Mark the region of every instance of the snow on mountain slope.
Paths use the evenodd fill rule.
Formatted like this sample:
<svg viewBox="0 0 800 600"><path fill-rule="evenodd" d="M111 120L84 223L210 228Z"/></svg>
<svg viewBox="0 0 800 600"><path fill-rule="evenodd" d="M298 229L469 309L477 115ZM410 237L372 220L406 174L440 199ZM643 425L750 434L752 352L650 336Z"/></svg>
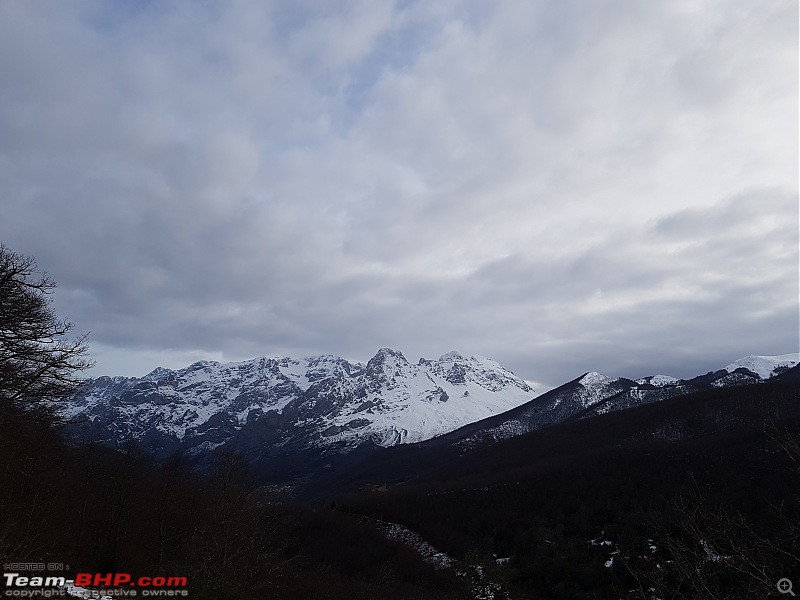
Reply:
<svg viewBox="0 0 800 600"><path fill-rule="evenodd" d="M743 367L758 375L763 379L767 379L776 374L775 370L791 368L800 363L800 353L790 353L785 355L767 356L752 355L737 360L725 367L727 371L732 372L739 368Z"/></svg>
<svg viewBox="0 0 800 600"><path fill-rule="evenodd" d="M360 403L349 403L336 413L327 415L324 421L328 426L340 429L330 440L349 442L366 437L383 446L421 441L452 430L465 424L503 412L531 399L535 395L528 385L495 362L481 357L466 358L456 353L449 353L434 361L422 359L418 365L410 364L401 353L383 348L366 366L365 373L368 384Z"/></svg>
<svg viewBox="0 0 800 600"><path fill-rule="evenodd" d="M65 409L64 415L77 421L91 424L92 435L112 443L134 438L155 451L156 455L166 455L179 449L193 453L209 450L244 434L249 445L279 448L354 447L367 441L383 446L420 441L528 402L536 394L527 384L494 361L480 357L464 357L453 351L436 360L421 359L418 365L409 363L401 353L384 347L365 366L330 355L302 359L262 358L227 365L205 360L175 371L159 368L141 378L103 377L88 381Z"/></svg>
<svg viewBox="0 0 800 600"><path fill-rule="evenodd" d="M589 372L579 379L584 392L576 397L583 408L590 406L618 391L616 384L621 381L621 378L608 376L595 372Z"/></svg>
<svg viewBox="0 0 800 600"><path fill-rule="evenodd" d="M115 425L121 432L127 421L130 426L126 431L135 437L136 421L182 438L186 433L208 421L210 417L223 411L234 413L239 424L245 422L251 415L282 408L316 381L349 373L354 367L344 360L329 356L322 356L303 360L261 358L237 363L221 364L211 361L201 361L176 371L158 368L141 378L103 377L93 380L78 394L65 412L65 416L73 418L83 414L91 416L99 410L115 409L121 421Z"/></svg>
<svg viewBox="0 0 800 600"><path fill-rule="evenodd" d="M469 448L486 443L491 443L519 435L564 421L600 403L609 398L626 391L635 385L632 381L622 378L604 375L597 372L589 372L576 379L550 391L508 412L464 428L462 432L456 432L452 435L458 438L457 445L463 448ZM467 431L473 427L475 431Z"/></svg>
<svg viewBox="0 0 800 600"><path fill-rule="evenodd" d="M735 362L726 369L710 372L691 379L683 380L663 375L646 376L635 381L619 377L613 377L594 372L589 372L574 380L539 396L527 403L500 415L466 426L439 439L431 440L428 444L447 443L466 449L495 442L556 424L571 419L583 419L668 399L710 388L728 387L761 383L778 372L782 368L796 364L797 355L790 355L759 357L748 357ZM749 368L753 373L733 372L743 366Z"/></svg>
<svg viewBox="0 0 800 600"><path fill-rule="evenodd" d="M637 384L649 384L658 387L677 384L679 380L675 377L664 375L656 375L652 376L649 376L635 380Z"/></svg>

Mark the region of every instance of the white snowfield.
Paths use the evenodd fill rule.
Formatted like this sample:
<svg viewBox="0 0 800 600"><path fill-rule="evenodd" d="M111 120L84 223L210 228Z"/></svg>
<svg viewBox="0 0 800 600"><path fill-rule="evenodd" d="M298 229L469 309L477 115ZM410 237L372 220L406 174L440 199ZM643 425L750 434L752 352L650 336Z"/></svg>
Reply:
<svg viewBox="0 0 800 600"><path fill-rule="evenodd" d="M731 373L740 367L744 367L757 374L763 379L767 379L771 377L776 368L786 367L790 368L796 366L800 361L800 352L773 356L768 356L752 355L735 361L724 368Z"/></svg>

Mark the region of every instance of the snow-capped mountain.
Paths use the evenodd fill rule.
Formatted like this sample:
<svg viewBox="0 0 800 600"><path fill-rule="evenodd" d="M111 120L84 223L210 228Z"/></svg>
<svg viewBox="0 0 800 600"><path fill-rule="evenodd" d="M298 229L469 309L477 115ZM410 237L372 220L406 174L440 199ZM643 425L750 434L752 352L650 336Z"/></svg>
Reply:
<svg viewBox="0 0 800 600"><path fill-rule="evenodd" d="M800 363L800 353L791 353L787 354L774 356L763 356L753 355L737 360L725 367L726 371L733 372L740 368L744 368L758 375L763 379L767 379L791 368Z"/></svg>
<svg viewBox="0 0 800 600"><path fill-rule="evenodd" d="M522 380L493 360L450 352L435 360L422 359L416 364L409 363L401 353L384 347L364 365L328 355L302 359L262 358L236 363L199 362L179 370L157 369L142 378L102 377L88 381L63 411L74 424L68 429L73 438L98 440L114 445L133 439L159 459L179 451L204 462L215 448L223 446L246 454L265 476L284 481L328 466L339 457L399 444L448 445L466 450L570 420L583 419L708 389L758 383L798 365L798 355L746 357L718 370L685 381L662 374L634 380L591 372L539 396Z"/></svg>
<svg viewBox="0 0 800 600"><path fill-rule="evenodd" d="M656 375L652 376L649 376L635 380L637 384L648 384L660 387L662 386L671 385L678 383L678 379L674 377L665 375Z"/></svg>
<svg viewBox="0 0 800 600"><path fill-rule="evenodd" d="M195 455L229 443L238 449L270 455L310 448L349 449L365 443L387 446L424 440L521 405L537 395L525 382L493 360L451 352L435 360L421 359L418 364L409 363L401 353L384 347L365 365L333 356L321 356L302 359L266 358L227 364L204 361L179 370L159 368L141 378L103 377L88 381L64 411L64 415L76 423L71 433L117 443L134 439L161 457L179 450Z"/></svg>
<svg viewBox="0 0 800 600"><path fill-rule="evenodd" d="M463 448L468 448L502 440L565 421L579 414L619 396L638 386L636 382L623 378L607 376L596 372L589 372L526 403L499 415L471 424L433 441L433 443L452 443Z"/></svg>
<svg viewBox="0 0 800 600"><path fill-rule="evenodd" d="M590 372L502 414L468 425L430 442L432 444L450 444L463 448L470 448L502 440L572 419L582 419L697 392L705 389L753 384L759 383L797 366L800 361L800 355L796 353L777 356L750 356L736 361L723 369L685 380L665 375L655 375L633 380Z"/></svg>

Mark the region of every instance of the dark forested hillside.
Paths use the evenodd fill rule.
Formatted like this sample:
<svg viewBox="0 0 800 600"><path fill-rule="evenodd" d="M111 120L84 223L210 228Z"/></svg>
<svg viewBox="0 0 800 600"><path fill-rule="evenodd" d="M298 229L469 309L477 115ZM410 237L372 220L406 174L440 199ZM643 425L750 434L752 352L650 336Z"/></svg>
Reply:
<svg viewBox="0 0 800 600"><path fill-rule="evenodd" d="M7 406L0 417L0 559L7 562L55 561L83 570L186 577L193 598L648 598L746 598L776 595L775 581L800 571L800 415L797 384L791 371L778 380L764 384L712 390L602 416L575 420L471 451L450 443L398 447L371 454L360 463L332 465L330 477L317 479L303 506L281 502L273 487L260 484L241 455L217 452L208 475L194 475L179 456L155 465L133 444L113 450L92 442L67 446L55 427ZM386 537L393 522L454 559L457 568L435 569L408 543Z"/></svg>
<svg viewBox="0 0 800 600"><path fill-rule="evenodd" d="M141 576L186 576L189 597L226 599L357 598L461 598L462 585L452 573L436 571L402 543L391 541L361 519L332 511L274 504L268 492L249 477L241 456L219 453L207 478L194 475L177 456L157 465L145 459L133 444L115 451L90 442L79 447L67 446L51 425L30 419L29 414L5 407L0 414L0 563L58 563L69 566L64 573L47 573L74 577L76 572L126 572Z"/></svg>
<svg viewBox="0 0 800 600"><path fill-rule="evenodd" d="M762 384L730 388L715 388L600 416L588 415L578 412L564 422L498 443L483 436L481 444L464 444L465 440L474 439L477 432L495 428L497 424L529 409L524 406L421 443L397 446L350 458L337 469L307 483L305 492L308 497L321 498L337 489L351 489L361 485L394 483L427 478L453 477L462 468L473 478L482 468L487 476L494 477L503 472L504 466L498 471L498 454L502 465L511 464L514 448L523 447L521 455L527 469L542 462L551 464L555 461L569 460L576 455L593 454L602 448L645 439L682 440L736 428L747 427L792 417L799 408L795 399L799 365L773 380L765 388ZM554 391L558 394L575 383L571 382ZM538 449L530 448L531 444L539 445Z"/></svg>
<svg viewBox="0 0 800 600"><path fill-rule="evenodd" d="M456 456L448 452L442 459L409 449L401 462L394 451L394 464L439 464L420 477L391 482L375 479L356 493L340 495L339 504L405 525L445 552L495 569L516 598L652 598L751 598L776 594L775 581L800 570L800 414L797 383L778 383L714 390L530 433L475 452ZM360 476L380 472L377 464L361 466Z"/></svg>

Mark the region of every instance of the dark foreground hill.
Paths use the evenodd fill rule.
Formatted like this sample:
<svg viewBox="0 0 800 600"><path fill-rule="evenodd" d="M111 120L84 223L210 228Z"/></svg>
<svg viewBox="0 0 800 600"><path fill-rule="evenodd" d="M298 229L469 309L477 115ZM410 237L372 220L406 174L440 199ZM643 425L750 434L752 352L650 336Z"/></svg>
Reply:
<svg viewBox="0 0 800 600"><path fill-rule="evenodd" d="M276 495L249 476L244 456L218 451L207 476L199 476L177 457L155 465L132 443L113 450L89 441L75 447L65 444L54 427L7 408L0 412L0 558L5 562L62 562L80 570L187 577L191 598L496 598L726 598L777 597L776 581L800 572L800 413L795 369L767 384L715 389L583 420L578 414L558 425L480 447L438 442L380 450L355 465L331 465L329 477L315 479L308 505L276 504ZM436 570L405 543L385 538L386 522L402 524L490 586L476 586L450 569Z"/></svg>
<svg viewBox="0 0 800 600"><path fill-rule="evenodd" d="M638 440L684 440L738 428L747 428L774 421L778 410L781 419L800 409L800 403L792 401L792 384L797 389L800 366L796 366L768 383L736 387L707 387L698 392L653 400L663 390L639 390L641 396L650 401L640 406L598 416L574 408L575 389L582 378L568 383L526 404L505 413L463 427L455 431L420 443L391 447L351 457L329 473L307 483L305 493L308 499L323 499L339 490L353 489L363 485L391 484L415 480L451 478L462 469L474 476L482 469L489 477L499 477L513 461L514 448L522 447L521 458L527 469L542 462L549 464L596 452L608 446L618 446ZM573 408L570 416L557 419L548 427L541 422L540 407L564 404L562 398L568 398ZM499 440L491 434L505 428L509 423L523 423L530 433ZM613 401L628 396L631 387L623 384L620 393L608 397ZM788 391L783 396L778 391L782 386ZM786 396L786 402L776 399Z"/></svg>
<svg viewBox="0 0 800 600"><path fill-rule="evenodd" d="M334 500L341 509L363 513L410 527L436 547L460 559L482 564L516 598L744 598L777 596L776 581L800 572L800 406L797 383L786 382L794 376L790 372L781 382L708 391L529 433L473 452L457 452L457 446L393 448L369 460L339 479L339 484L359 488L346 494L341 486Z"/></svg>
<svg viewBox="0 0 800 600"><path fill-rule="evenodd" d="M41 576L74 578L77 573L129 573L136 577L186 577L188 597L198 600L370 599L462 599L463 585L452 572L437 571L401 542L389 540L372 525L351 515L290 505L278 505L249 477L242 456L219 452L207 477L200 477L177 457L155 465L133 444L115 451L93 442L77 447L65 444L55 426L14 410L0 407L0 564L63 564L63 570L34 573ZM64 590L21 588L7 589L8 595L34 591L63 596ZM162 592L180 597L181 590L161 589L151 593ZM119 597L143 592L123 588ZM6 572L19 571L19 567L6 567Z"/></svg>

